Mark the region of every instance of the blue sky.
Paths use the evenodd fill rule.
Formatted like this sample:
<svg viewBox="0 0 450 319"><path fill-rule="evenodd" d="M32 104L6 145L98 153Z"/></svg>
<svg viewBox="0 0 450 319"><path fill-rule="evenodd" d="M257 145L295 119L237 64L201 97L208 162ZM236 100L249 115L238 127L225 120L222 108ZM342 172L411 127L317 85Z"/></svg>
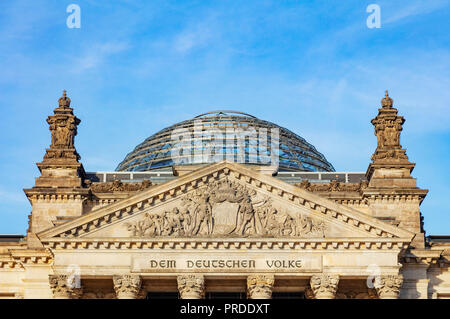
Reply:
<svg viewBox="0 0 450 319"><path fill-rule="evenodd" d="M0 1L0 234L25 234L30 207L22 188L31 188L39 173L35 163L40 161L51 140L45 118L51 114L63 89L67 89L77 116L82 120L75 142L86 171L111 171L138 143L164 127L214 109L233 109L243 111L286 127L308 140L340 171L365 171L377 143L370 120L375 116L385 89L389 90L401 115L406 118L401 142L412 161L417 163L413 176L417 178L419 186L431 190L421 207L427 234L450 234L450 155L450 0L368 1L356 0L336 1L205 1L54 1L35 0L31 1ZM368 29L366 7L374 2L381 7L381 29ZM66 8L71 2L81 7L81 29L68 29Z"/></svg>

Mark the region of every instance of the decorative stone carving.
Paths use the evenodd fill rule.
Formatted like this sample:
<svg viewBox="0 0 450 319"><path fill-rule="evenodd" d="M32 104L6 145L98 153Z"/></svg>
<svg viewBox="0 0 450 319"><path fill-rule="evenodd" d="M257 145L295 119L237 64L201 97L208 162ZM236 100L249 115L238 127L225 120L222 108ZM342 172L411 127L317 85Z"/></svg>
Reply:
<svg viewBox="0 0 450 319"><path fill-rule="evenodd" d="M59 108L69 108L70 106L71 100L66 94L66 90L63 91L63 96L58 100Z"/></svg>
<svg viewBox="0 0 450 319"><path fill-rule="evenodd" d="M249 275L247 278L247 294L249 299L272 299L272 292L275 280L273 275Z"/></svg>
<svg viewBox="0 0 450 319"><path fill-rule="evenodd" d="M312 292L314 295L315 299L334 299L336 294L339 282L339 275L320 274L322 275L313 275L310 281L310 285Z"/></svg>
<svg viewBox="0 0 450 319"><path fill-rule="evenodd" d="M386 89L385 93L385 97L382 98L381 103L382 107L385 108L392 108L393 106L393 99L388 95L388 91Z"/></svg>
<svg viewBox="0 0 450 319"><path fill-rule="evenodd" d="M136 299L140 291L141 287L141 277L137 275L118 275L113 277L114 289L116 293L118 299Z"/></svg>
<svg viewBox="0 0 450 319"><path fill-rule="evenodd" d="M177 278L178 288L180 295L180 299L200 299L204 298L205 289L204 280L204 276L195 274L189 274L185 275L179 275Z"/></svg>
<svg viewBox="0 0 450 319"><path fill-rule="evenodd" d="M374 286L380 299L397 299L400 292L400 289L403 283L403 275L382 275L375 278Z"/></svg>
<svg viewBox="0 0 450 319"><path fill-rule="evenodd" d="M89 186L93 192L101 193L124 192L132 192L144 190L152 186L152 182L148 180L144 180L143 182L129 182L124 183L119 180L116 180L112 182L100 183L93 183Z"/></svg>
<svg viewBox="0 0 450 319"><path fill-rule="evenodd" d="M49 280L50 288L52 291L54 298L59 299L71 299L71 298L75 299L79 298L82 293L81 288L75 286L70 280L71 279L69 275L65 275L59 274L61 275L49 275Z"/></svg>
<svg viewBox="0 0 450 319"><path fill-rule="evenodd" d="M47 117L47 121L51 135L51 143L44 156L43 161L36 164L42 174L36 180L35 186L32 191L27 191L27 196L31 196L31 193L37 190L41 187L50 188L57 188L61 187L66 189L73 188L75 193L81 194L86 197L88 189L84 189L83 181L86 175L83 166L79 161L80 157L75 148L74 141L77 131L77 127L81 121L73 114L73 110L70 106L70 100L66 95L65 90L63 95L59 100L59 106L54 109L54 114ZM43 220L48 218L39 218ZM50 226L46 225L43 228Z"/></svg>
<svg viewBox="0 0 450 319"><path fill-rule="evenodd" d="M77 133L77 127L81 121L77 117L73 115L73 110L70 106L70 98L66 97L66 92L64 89L63 95L59 100L59 106L54 111L54 115L48 117L47 120L51 134L51 145L43 159L46 160L64 158L75 160L79 160L80 158L74 147L74 138Z"/></svg>
<svg viewBox="0 0 450 319"><path fill-rule="evenodd" d="M328 183L312 183L307 180L303 180L303 181L299 183L295 183L296 186L309 191L314 192L359 192L368 187L368 181L362 181L359 183L342 183L338 181L332 181Z"/></svg>
<svg viewBox="0 0 450 319"><path fill-rule="evenodd" d="M260 233L265 236L270 237L325 237L325 224L312 218L299 213L295 214L295 215L288 212L289 211L278 210L269 205L265 208L257 210L258 214L257 213L258 220L262 227Z"/></svg>
<svg viewBox="0 0 450 319"><path fill-rule="evenodd" d="M124 224L133 236L142 237L176 236L181 237L207 237L211 236L240 237L252 236L257 237L324 237L326 228L324 223L299 213L274 208L269 198L257 198L256 193L237 183L226 179L209 184L205 189L195 191L187 195L182 201L182 209L175 208L169 211L146 213L143 218L135 222Z"/></svg>
<svg viewBox="0 0 450 319"><path fill-rule="evenodd" d="M402 130L402 126L406 120L401 116L397 115L398 110L393 107L393 100L389 96L387 90L385 96L381 101L382 107L379 111L379 113L371 122L375 128L375 134L377 138L377 148L375 152L372 156L372 160L375 163L409 163L408 157L405 151L400 144L400 135Z"/></svg>

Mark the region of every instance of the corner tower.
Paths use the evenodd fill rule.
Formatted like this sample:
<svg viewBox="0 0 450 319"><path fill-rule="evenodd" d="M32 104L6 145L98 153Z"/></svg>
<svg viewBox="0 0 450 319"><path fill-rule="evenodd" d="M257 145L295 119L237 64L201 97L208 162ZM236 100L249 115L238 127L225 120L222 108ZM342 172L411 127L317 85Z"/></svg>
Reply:
<svg viewBox="0 0 450 319"><path fill-rule="evenodd" d="M51 134L51 143L44 156L43 161L36 164L41 174L36 180L33 188L24 190L32 206L32 211L28 233L28 237L32 237L32 234L54 226L69 217L81 216L83 203L88 194L88 188L84 187L85 170L79 161L80 157L75 148L74 141L77 131L77 127L81 121L73 114L73 110L70 106L71 101L64 90L62 97L58 100L58 107L54 109L54 114L48 117L47 120Z"/></svg>
<svg viewBox="0 0 450 319"><path fill-rule="evenodd" d="M370 184L364 191L364 197L368 200L370 213L375 217L391 222L401 228L416 233L413 243L415 247L424 247L424 234L419 206L429 190L417 188L416 179L410 176L415 164L410 162L405 150L400 143L400 137L403 125L405 121L404 117L398 115L398 110L393 107L393 100L386 91L385 96L381 101L381 106L378 110L378 115L371 122L374 126L377 139L377 147L371 158L371 162L365 175Z"/></svg>

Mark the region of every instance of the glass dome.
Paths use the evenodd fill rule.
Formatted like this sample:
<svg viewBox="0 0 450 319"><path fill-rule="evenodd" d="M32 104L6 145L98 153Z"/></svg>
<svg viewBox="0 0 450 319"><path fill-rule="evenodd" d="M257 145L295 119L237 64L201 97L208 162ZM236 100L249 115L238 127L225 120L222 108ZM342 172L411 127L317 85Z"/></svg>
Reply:
<svg viewBox="0 0 450 319"><path fill-rule="evenodd" d="M273 165L275 158L280 171L334 171L333 167L317 149L301 137L287 129L245 113L233 111L214 111L202 114L192 119L175 124L156 133L137 146L125 158L117 167L115 171L145 171L177 165L195 165L213 163L225 159L245 164L264 165Z"/></svg>

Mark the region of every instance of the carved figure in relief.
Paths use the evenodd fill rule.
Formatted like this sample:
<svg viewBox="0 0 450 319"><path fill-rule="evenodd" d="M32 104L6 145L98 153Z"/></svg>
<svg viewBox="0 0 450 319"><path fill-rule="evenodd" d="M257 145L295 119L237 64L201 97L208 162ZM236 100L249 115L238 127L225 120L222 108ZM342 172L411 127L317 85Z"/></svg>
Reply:
<svg viewBox="0 0 450 319"><path fill-rule="evenodd" d="M181 224L182 224L183 218L180 214L178 208L174 208L171 212L165 212L164 221L164 228L163 233L166 234L172 234L176 236L184 234L184 230Z"/></svg>
<svg viewBox="0 0 450 319"><path fill-rule="evenodd" d="M195 219L193 232L194 234L207 235L211 234L213 225L212 216L212 209L211 205L208 200L209 199L204 198L197 206L194 212Z"/></svg>
<svg viewBox="0 0 450 319"><path fill-rule="evenodd" d="M270 216L268 216L267 227L267 231L269 235L276 236L280 235L280 233L283 227L283 225L285 221L285 216L279 214L277 210L273 209Z"/></svg>
<svg viewBox="0 0 450 319"><path fill-rule="evenodd" d="M375 129L375 134L377 138L377 144L379 148L383 148L384 146L385 137L384 134L386 126L383 124L379 124Z"/></svg>
<svg viewBox="0 0 450 319"><path fill-rule="evenodd" d="M258 206L255 205L255 225L256 233L259 234L266 235L267 233L268 220L270 215L274 212L277 211L272 206L270 199L267 198Z"/></svg>
<svg viewBox="0 0 450 319"><path fill-rule="evenodd" d="M143 223L141 227L141 229L144 229L144 235L145 233L152 234L158 234L159 230L155 221L156 217L157 216L151 215L147 213L145 216L147 217L142 221Z"/></svg>
<svg viewBox="0 0 450 319"><path fill-rule="evenodd" d="M236 233L242 235L243 235L248 231L253 232L255 229L255 225L254 212L250 199L249 200L248 198L243 201L239 207L238 213L237 215L238 219L236 224L237 226Z"/></svg>
<svg viewBox="0 0 450 319"><path fill-rule="evenodd" d="M144 218L133 223L126 223L127 228L135 236L147 237L170 236L186 237L199 236L249 236L294 237L311 236L324 237L325 225L299 213L275 208L270 198L266 197L257 197L255 191L248 190L241 185L225 180L210 183L207 190L197 190L183 198L181 208L174 208L168 211L149 213L144 214ZM334 185L335 189L340 185Z"/></svg>
<svg viewBox="0 0 450 319"><path fill-rule="evenodd" d="M390 126L386 128L384 133L385 137L385 140L384 145L387 146L393 146L397 145L396 134L396 130L394 127Z"/></svg>
<svg viewBox="0 0 450 319"><path fill-rule="evenodd" d="M183 207L180 212L180 218L182 218L181 222L183 229L183 231L184 235L189 237L192 235L193 229L193 217L190 213L190 212L187 208Z"/></svg>

